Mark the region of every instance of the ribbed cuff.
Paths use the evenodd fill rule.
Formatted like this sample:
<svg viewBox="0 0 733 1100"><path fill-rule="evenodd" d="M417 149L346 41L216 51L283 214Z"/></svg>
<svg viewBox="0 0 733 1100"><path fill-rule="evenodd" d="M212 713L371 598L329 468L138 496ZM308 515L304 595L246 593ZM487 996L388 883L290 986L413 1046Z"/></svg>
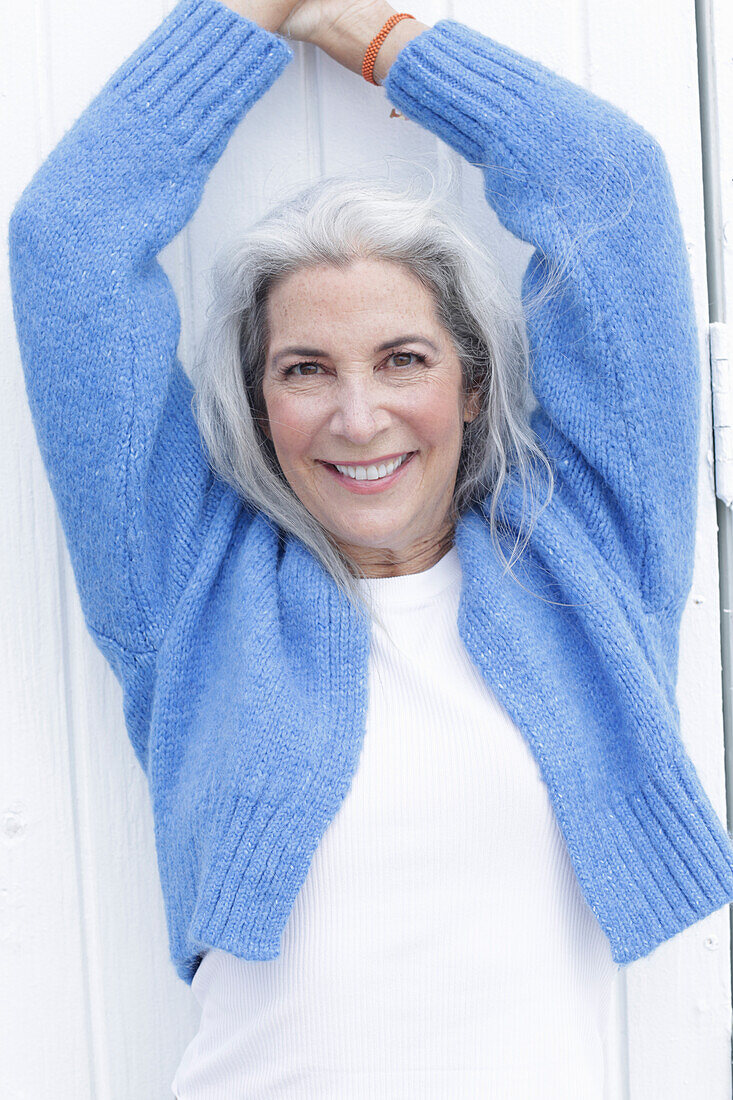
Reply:
<svg viewBox="0 0 733 1100"><path fill-rule="evenodd" d="M647 147L652 138L634 120L613 105L537 62L455 20L444 18L408 42L395 57L383 85L391 102L406 116L423 124L475 166L517 170L516 184L534 183L546 187L553 184L553 176L566 174L570 168L581 179L584 172L597 172L597 160L637 145ZM512 181L502 182L497 174L501 190L511 191Z"/></svg>
<svg viewBox="0 0 733 1100"><path fill-rule="evenodd" d="M228 8L217 0L181 0L166 18L120 68L106 87L107 94L128 102L138 114L147 115L151 126L168 137L187 154L213 163L217 160L232 131L249 106L267 90L294 56L291 47L281 38Z"/></svg>
<svg viewBox="0 0 733 1100"><path fill-rule="evenodd" d="M598 806L593 818L597 848L590 844L581 861L583 867L593 868L590 878L578 867L585 892L610 942L614 961L623 966L649 954L658 945L733 901L733 842L713 808L687 753L657 761L654 773L641 785L626 792L618 791L609 796L610 806Z"/></svg>
<svg viewBox="0 0 733 1100"><path fill-rule="evenodd" d="M492 116L502 112L509 116L524 115L536 81L529 62L493 40L454 20L444 19L409 41L399 52L389 70L383 85L391 101L408 116L427 123L430 129L474 164L481 159L486 145L486 127L492 124L494 135L500 136Z"/></svg>

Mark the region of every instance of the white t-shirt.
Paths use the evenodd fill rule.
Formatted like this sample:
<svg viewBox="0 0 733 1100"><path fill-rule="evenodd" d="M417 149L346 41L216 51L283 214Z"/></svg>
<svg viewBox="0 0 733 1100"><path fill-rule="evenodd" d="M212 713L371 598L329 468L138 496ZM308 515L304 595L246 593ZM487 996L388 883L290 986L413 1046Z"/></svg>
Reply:
<svg viewBox="0 0 733 1100"><path fill-rule="evenodd" d="M567 1100L604 1100L604 1032L616 969L606 937L582 895L534 757L521 734L469 658L456 627L462 570L455 545L439 562L419 574L362 580L384 617L387 633L375 624L370 662L370 695L364 746L352 786L321 840L284 931L279 958L251 962L213 948L204 956L191 987L202 1009L200 1029L185 1052L171 1087L179 1100L457 1100L472 1098Z"/></svg>

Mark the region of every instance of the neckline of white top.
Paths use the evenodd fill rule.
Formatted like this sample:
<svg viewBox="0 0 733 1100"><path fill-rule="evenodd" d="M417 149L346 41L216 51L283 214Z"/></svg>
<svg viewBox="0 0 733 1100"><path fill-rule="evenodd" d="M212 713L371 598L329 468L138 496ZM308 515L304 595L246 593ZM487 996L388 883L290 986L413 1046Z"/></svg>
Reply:
<svg viewBox="0 0 733 1100"><path fill-rule="evenodd" d="M422 571L398 576L358 578L358 584L374 601L386 607L407 606L433 598L461 580L462 574L457 548L454 544L436 563Z"/></svg>

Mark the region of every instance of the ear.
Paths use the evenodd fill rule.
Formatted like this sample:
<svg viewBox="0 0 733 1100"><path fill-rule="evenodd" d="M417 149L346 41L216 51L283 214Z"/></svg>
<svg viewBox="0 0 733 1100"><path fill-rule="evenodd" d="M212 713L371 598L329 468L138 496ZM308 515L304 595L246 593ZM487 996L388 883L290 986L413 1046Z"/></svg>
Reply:
<svg viewBox="0 0 733 1100"><path fill-rule="evenodd" d="M480 409L480 398L477 391L472 391L469 395L464 405L464 409L463 418L465 422L471 422L478 416Z"/></svg>

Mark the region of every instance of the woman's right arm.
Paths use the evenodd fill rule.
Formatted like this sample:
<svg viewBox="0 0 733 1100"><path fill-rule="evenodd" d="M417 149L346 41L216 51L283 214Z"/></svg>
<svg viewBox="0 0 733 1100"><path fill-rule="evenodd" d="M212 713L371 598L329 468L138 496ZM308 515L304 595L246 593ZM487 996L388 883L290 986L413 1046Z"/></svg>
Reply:
<svg viewBox="0 0 733 1100"><path fill-rule="evenodd" d="M243 115L277 78L294 54L286 42L246 16L247 9L266 22L268 12L281 23L293 0L241 0L232 10L217 0L183 0L116 72L36 172L15 205L9 224L10 269L14 314L30 408L38 442L64 530L87 625L100 646L118 646L127 653L151 652L159 645L175 603L191 573L224 488L206 463L191 408L193 389L176 355L181 321L170 283L155 257L181 230L198 206L207 177Z"/></svg>

